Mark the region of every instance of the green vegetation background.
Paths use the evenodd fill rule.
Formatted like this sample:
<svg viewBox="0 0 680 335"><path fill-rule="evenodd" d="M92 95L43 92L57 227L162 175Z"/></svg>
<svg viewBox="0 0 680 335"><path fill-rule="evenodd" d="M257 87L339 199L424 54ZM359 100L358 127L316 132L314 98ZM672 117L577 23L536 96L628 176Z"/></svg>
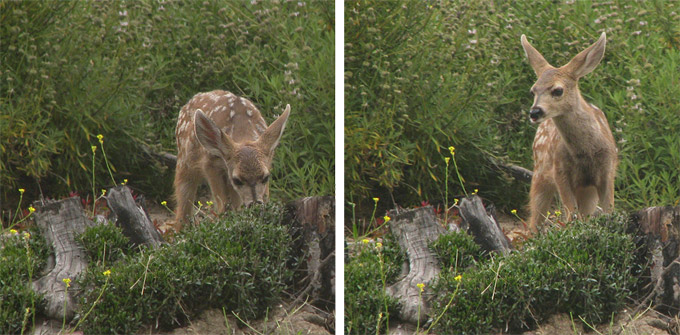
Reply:
<svg viewBox="0 0 680 335"><path fill-rule="evenodd" d="M527 202L528 185L520 184L494 171L484 157L488 155L532 169L531 147L536 127L528 121L527 112L533 101L529 89L537 78L526 61L519 40L523 33L554 67L564 65L576 54L596 40L602 31L607 32L607 50L600 66L579 82L583 97L605 111L617 143L620 161L616 183L616 207L628 210L647 206L675 204L680 198L680 117L680 2L676 1L471 1L389 1L357 0L345 2L345 177L347 200L357 204L357 216L368 216L373 209L373 197L381 198L377 214L391 206L390 192L401 206L411 206L426 200L436 204L444 200L445 158L451 145L456 147L456 159L468 191L478 188L481 195L506 208L522 208ZM463 194L452 167L449 171L449 198ZM346 217L351 218L350 206L346 206Z"/></svg>
<svg viewBox="0 0 680 335"><path fill-rule="evenodd" d="M174 132L178 111L194 94L222 88L252 100L271 123L287 103L291 104L292 114L274 162L272 187L273 199L334 193L334 3L322 1L149 1L127 2L3 1L0 6L0 203L12 209L18 199L17 187L25 188L29 199L35 199L40 189L49 197L61 197L72 191L84 193L91 189L92 157L90 146L97 144L96 134L103 134L106 151L117 181L129 179L128 185L156 198L170 200L174 171L140 153L139 145L143 143L159 151L176 152ZM110 179L100 150L95 163L98 184ZM96 185L98 190L111 185Z"/></svg>

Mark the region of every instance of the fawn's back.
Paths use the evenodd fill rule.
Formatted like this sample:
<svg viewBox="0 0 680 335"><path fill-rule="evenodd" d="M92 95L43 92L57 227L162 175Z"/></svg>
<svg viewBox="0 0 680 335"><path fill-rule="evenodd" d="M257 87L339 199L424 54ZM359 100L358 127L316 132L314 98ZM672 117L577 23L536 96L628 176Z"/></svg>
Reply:
<svg viewBox="0 0 680 335"><path fill-rule="evenodd" d="M290 110L290 105L277 120L268 126L259 111L252 102L225 91L218 90L210 92L197 94L180 110L176 130L176 137L178 152L175 179L175 197L177 202L176 221L180 222L191 215L197 188L204 181L208 182L218 213L229 207L236 209L243 205L249 206L254 203L262 203L268 201L270 171L275 149L284 130Z"/></svg>

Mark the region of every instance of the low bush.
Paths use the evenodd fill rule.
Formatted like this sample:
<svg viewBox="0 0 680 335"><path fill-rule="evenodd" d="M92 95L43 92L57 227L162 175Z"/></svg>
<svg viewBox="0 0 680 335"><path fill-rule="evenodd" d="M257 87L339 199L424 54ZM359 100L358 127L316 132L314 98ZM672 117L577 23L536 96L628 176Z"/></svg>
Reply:
<svg viewBox="0 0 680 335"><path fill-rule="evenodd" d="M634 263L635 247L631 237L624 232L628 220L622 215L610 215L586 222L574 222L564 229L552 230L525 243L522 250L481 262L464 272L443 271L433 288L435 292L431 314L433 318L441 317L434 327L439 331L454 329L461 333L484 333L496 331L516 331L533 327L555 313L571 313L575 319L581 318L590 324L601 323L610 319L611 315L623 307L626 298L632 295L640 266Z"/></svg>
<svg viewBox="0 0 680 335"><path fill-rule="evenodd" d="M143 249L138 253L124 256L119 262L103 264L88 268L80 283L85 289L75 321L80 324L78 328L88 333L135 333L144 325L166 329L182 325L207 308L225 308L228 313L233 312L245 320L256 318L264 315L269 307L278 299L292 276L292 272L285 267L290 255L291 240L286 228L280 225L281 205L271 204L264 208L253 208L236 213L230 212L217 220L207 220L197 225L189 226L177 236L175 242L153 249ZM99 234L102 244L108 234Z"/></svg>
<svg viewBox="0 0 680 335"><path fill-rule="evenodd" d="M32 229L24 232L4 231L0 237L0 334L16 334L25 333L34 326L36 311L42 304L40 296L32 290L32 281L36 279L45 266L49 250L43 237Z"/></svg>
<svg viewBox="0 0 680 335"><path fill-rule="evenodd" d="M345 264L345 317L345 334L376 334L385 329L389 326L389 320L398 312L398 304L397 300L386 295L385 287L393 282L401 270L401 265L404 257L399 247L391 236L387 235L381 244L370 242L366 240L359 242L353 246L349 255L349 259Z"/></svg>
<svg viewBox="0 0 680 335"><path fill-rule="evenodd" d="M89 264L95 264L103 266L109 265L119 260L124 258L125 255L129 253L130 247L130 241L123 233L121 228L110 223L90 227L82 234L77 237L78 241L82 244L88 255L89 259Z"/></svg>
<svg viewBox="0 0 680 335"><path fill-rule="evenodd" d="M471 266L484 257L485 253L481 248L474 240L472 236L462 231L456 231L454 232L449 232L440 236L437 240L432 243L430 247L437 255L442 269L447 269L454 272L461 272L467 267Z"/></svg>

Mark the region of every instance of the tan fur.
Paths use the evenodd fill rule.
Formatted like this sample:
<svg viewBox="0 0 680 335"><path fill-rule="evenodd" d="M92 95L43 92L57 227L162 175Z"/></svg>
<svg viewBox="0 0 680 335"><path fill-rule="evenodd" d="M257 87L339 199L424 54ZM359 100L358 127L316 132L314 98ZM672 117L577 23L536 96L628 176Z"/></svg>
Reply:
<svg viewBox="0 0 680 335"><path fill-rule="evenodd" d="M210 92L197 94L180 110L176 130L176 137L178 152L175 178L176 222L176 230L181 229L182 222L191 218L193 204L198 186L206 180L209 185L217 211L222 213L228 206L235 210L243 205L247 206L268 201L270 171L275 149L279 142L290 112L290 105L286 106L284 113L268 127L257 108L250 101L225 91L218 90Z"/></svg>
<svg viewBox="0 0 680 335"><path fill-rule="evenodd" d="M534 95L533 111L542 111L534 122L540 122L533 144L534 172L530 192L530 229L536 232L536 226L543 223L553 202L555 193L558 193L564 207L563 211L569 221L576 213L582 218L593 214L599 204L604 212L612 212L614 205L614 182L617 164L617 148L606 118L601 110L585 101L581 95L578 86L578 80L595 68L603 57L607 38L603 32L598 41L576 56L565 66L556 69L547 63L541 54L522 35L521 42L527 57L538 78L531 91ZM562 89L562 96L556 96L556 89Z"/></svg>

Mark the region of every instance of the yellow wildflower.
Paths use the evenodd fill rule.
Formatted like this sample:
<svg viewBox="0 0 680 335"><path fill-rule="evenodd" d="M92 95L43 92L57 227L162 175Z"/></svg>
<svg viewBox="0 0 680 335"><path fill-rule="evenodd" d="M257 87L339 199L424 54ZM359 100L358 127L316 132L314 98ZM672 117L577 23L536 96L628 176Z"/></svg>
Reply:
<svg viewBox="0 0 680 335"><path fill-rule="evenodd" d="M199 208L202 207L203 207L203 205L201 201L199 199L198 204Z"/></svg>
<svg viewBox="0 0 680 335"><path fill-rule="evenodd" d="M449 149L451 155L454 156L455 154L455 147L453 146L451 146L447 149Z"/></svg>
<svg viewBox="0 0 680 335"><path fill-rule="evenodd" d="M373 199L376 204L378 204L376 203L380 200L379 199L378 197L374 197Z"/></svg>
<svg viewBox="0 0 680 335"><path fill-rule="evenodd" d="M14 229L10 229L9 233L10 232L12 234L17 234L18 232L18 231Z"/></svg>
<svg viewBox="0 0 680 335"><path fill-rule="evenodd" d="M389 222L391 219L389 216L384 216L384 218L383 218L385 223Z"/></svg>
<svg viewBox="0 0 680 335"><path fill-rule="evenodd" d="M379 242L377 243L376 244L376 249L381 249L383 245L381 245L383 244Z"/></svg>
<svg viewBox="0 0 680 335"><path fill-rule="evenodd" d="M416 285L420 290L420 292L423 292L424 290L425 284L423 283L419 283Z"/></svg>
<svg viewBox="0 0 680 335"><path fill-rule="evenodd" d="M450 157L445 157L444 159L447 166L449 165Z"/></svg>
<svg viewBox="0 0 680 335"><path fill-rule="evenodd" d="M167 206L167 201L162 201L161 204L163 206Z"/></svg>
<svg viewBox="0 0 680 335"><path fill-rule="evenodd" d="M460 282L462 280L462 276L460 275L456 275L458 276L454 277L454 280Z"/></svg>
<svg viewBox="0 0 680 335"><path fill-rule="evenodd" d="M364 239L361 241L365 244L367 244L371 241L368 239Z"/></svg>
<svg viewBox="0 0 680 335"><path fill-rule="evenodd" d="M511 212L513 215L517 215L517 210L516 209L512 209Z"/></svg>
<svg viewBox="0 0 680 335"><path fill-rule="evenodd" d="M97 149L97 147L95 146L91 146L91 149L93 153L95 153Z"/></svg>
<svg viewBox="0 0 680 335"><path fill-rule="evenodd" d="M105 196L107 191L104 189L101 190L101 195L104 196Z"/></svg>
<svg viewBox="0 0 680 335"><path fill-rule="evenodd" d="M107 270L103 272L103 275L108 276L106 277L110 276L111 272L110 270Z"/></svg>
<svg viewBox="0 0 680 335"><path fill-rule="evenodd" d="M21 188L20 188L17 190L21 193L19 194L23 194L25 191L25 189Z"/></svg>
<svg viewBox="0 0 680 335"><path fill-rule="evenodd" d="M123 183L121 184L126 185L128 183L128 179L124 179Z"/></svg>
<svg viewBox="0 0 680 335"><path fill-rule="evenodd" d="M97 136L97 140L98 139L100 143L103 143L103 136L102 134L98 134Z"/></svg>
<svg viewBox="0 0 680 335"><path fill-rule="evenodd" d="M556 210L555 213L556 216L561 216L562 213L560 212L562 211Z"/></svg>
<svg viewBox="0 0 680 335"><path fill-rule="evenodd" d="M65 283L67 288L71 286L70 283L71 283L71 279L69 278L64 278L61 280Z"/></svg>
<svg viewBox="0 0 680 335"><path fill-rule="evenodd" d="M34 213L36 210L33 206L29 206L28 210L29 210L30 213Z"/></svg>
<svg viewBox="0 0 680 335"><path fill-rule="evenodd" d="M23 236L25 240L26 239L29 239L31 235L30 234L29 232L24 232Z"/></svg>
<svg viewBox="0 0 680 335"><path fill-rule="evenodd" d="M207 201L206 204L208 207L212 206L214 204L213 201Z"/></svg>

